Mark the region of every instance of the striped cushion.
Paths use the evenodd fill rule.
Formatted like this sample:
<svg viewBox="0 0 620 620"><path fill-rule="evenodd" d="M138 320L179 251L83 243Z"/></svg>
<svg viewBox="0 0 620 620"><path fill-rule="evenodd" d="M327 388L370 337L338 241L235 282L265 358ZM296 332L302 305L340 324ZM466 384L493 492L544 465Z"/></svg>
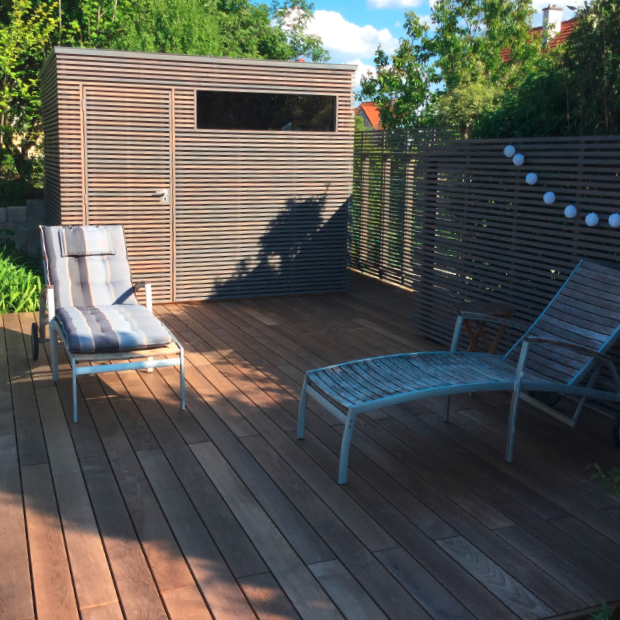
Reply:
<svg viewBox="0 0 620 620"><path fill-rule="evenodd" d="M157 318L143 306L136 304L134 305L107 305L95 307L64 307L57 310L56 316L62 326L68 341L70 351L74 353L107 352L117 352L164 346L170 343L170 335Z"/></svg>
<svg viewBox="0 0 620 620"><path fill-rule="evenodd" d="M111 244L105 227L97 226L83 226L71 227L62 227L59 232L59 237L61 249L61 253L63 257L72 256L83 256L106 255L115 254L115 251Z"/></svg>
<svg viewBox="0 0 620 620"><path fill-rule="evenodd" d="M54 286L55 304L57 308L102 306L117 304L138 304L133 290L124 234L122 226L83 227L68 228L56 226L41 226L42 245L47 283ZM95 254L91 252L105 250L114 253ZM90 239L90 250L87 248Z"/></svg>

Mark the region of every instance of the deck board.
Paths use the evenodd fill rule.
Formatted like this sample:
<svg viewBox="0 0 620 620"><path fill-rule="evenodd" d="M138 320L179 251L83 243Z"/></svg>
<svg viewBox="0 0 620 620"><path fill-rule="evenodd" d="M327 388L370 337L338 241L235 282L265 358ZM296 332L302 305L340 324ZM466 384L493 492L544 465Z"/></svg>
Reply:
<svg viewBox="0 0 620 620"><path fill-rule="evenodd" d="M336 483L342 425L314 402L309 402L306 440L295 440L295 417L305 370L354 358L437 348L409 331L411 299L407 292L354 274L350 293L156 306L156 311L187 347L187 411L178 409L179 373L177 368L84 377L79 379L79 424L72 424L70 376L66 356L61 354L60 381L53 384L49 368L49 345L43 346L37 363L28 359L31 313L1 316L0 376L0 572L10 578L0 580L0 620L55 617L102 620L137 617L178 620L358 618L441 620L541 620L620 600L620 501L602 494L585 467L595 460L607 469L620 465L620 452L611 444L611 421L587 410L574 431L524 405L519 413L514 464L502 460L508 399L504 393L455 396L451 425L440 420L441 401L420 401L361 416L351 449L349 482L343 487Z"/></svg>

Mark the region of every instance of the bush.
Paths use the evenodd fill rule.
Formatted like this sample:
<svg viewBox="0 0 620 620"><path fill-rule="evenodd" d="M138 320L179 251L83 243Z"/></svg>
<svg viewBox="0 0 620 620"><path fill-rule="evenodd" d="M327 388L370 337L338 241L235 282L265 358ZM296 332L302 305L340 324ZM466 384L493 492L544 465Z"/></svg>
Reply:
<svg viewBox="0 0 620 620"><path fill-rule="evenodd" d="M473 129L473 137L481 138L539 136L616 135L620 133L620 4L615 0L590 0L579 10L577 26L563 45L544 55L523 82L507 89L494 106L481 114Z"/></svg>
<svg viewBox="0 0 620 620"><path fill-rule="evenodd" d="M30 183L26 181L16 180L5 180L0 177L0 207L15 206L21 206L25 205L27 199L36 199L43 198L43 191L42 187L37 187L34 182Z"/></svg>
<svg viewBox="0 0 620 620"><path fill-rule="evenodd" d="M34 254L18 248L11 241L5 241L0 246L0 314L19 312L35 311L39 309L39 296L42 289L43 280L40 265L40 258Z"/></svg>

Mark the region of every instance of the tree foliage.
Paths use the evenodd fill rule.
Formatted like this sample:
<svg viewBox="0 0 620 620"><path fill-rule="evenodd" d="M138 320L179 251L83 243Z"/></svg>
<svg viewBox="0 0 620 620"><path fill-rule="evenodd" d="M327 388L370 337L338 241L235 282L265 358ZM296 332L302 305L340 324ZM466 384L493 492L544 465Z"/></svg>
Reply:
<svg viewBox="0 0 620 620"><path fill-rule="evenodd" d="M438 0L433 8L430 20L433 30L412 12L406 14L406 37L391 57L379 48L375 60L378 75L362 78L361 97L377 102L384 127L440 125L458 127L464 137L500 137L611 134L620 133L620 2L616 0L592 0L577 12L577 27L564 44L551 49L531 29L531 0Z"/></svg>
<svg viewBox="0 0 620 620"><path fill-rule="evenodd" d="M532 11L531 0L438 0L433 6L430 21L432 28L414 12L406 12L405 29L408 37L401 39L399 47L391 57L379 48L375 60L378 75L363 77L361 87L361 97L376 101L380 111L383 125L388 128L400 126L421 126L439 122L459 127L464 135L468 134L472 125L483 110L493 106L499 94L519 81L523 75L540 57L541 41L530 36ZM502 59L502 50L509 52L508 61Z"/></svg>
<svg viewBox="0 0 620 620"><path fill-rule="evenodd" d="M480 137L557 136L611 134L620 134L620 6L616 0L594 0L586 5L577 13L577 25L565 44L546 54L537 71L531 72L518 88L505 92L494 109L486 111L481 117L473 134Z"/></svg>
<svg viewBox="0 0 620 620"><path fill-rule="evenodd" d="M38 83L38 73L51 45L50 38L58 23L54 15L54 5L43 3L36 5L30 0L14 0L10 11L3 10L0 15L5 21L0 27L0 169L6 179L19 179L32 173L29 157L30 148L36 145L41 133L40 102Z"/></svg>
<svg viewBox="0 0 620 620"><path fill-rule="evenodd" d="M569 111L569 132L585 135L592 134L620 134L620 4L615 0L594 0L579 11L577 27L567 41L563 67L566 83L567 104Z"/></svg>
<svg viewBox="0 0 620 620"><path fill-rule="evenodd" d="M319 38L306 32L307 24L313 13L313 5L306 0L274 0L271 5L254 3L250 0L0 0L0 181L30 179L32 175L29 156L32 149L41 139L40 100L38 74L53 45L186 54L292 60L303 56L315 62L327 61L329 57Z"/></svg>
<svg viewBox="0 0 620 620"><path fill-rule="evenodd" d="M219 56L263 58L289 60L304 56L318 62L328 60L328 55L317 36L307 34L305 30L314 8L305 0L286 0L282 3L275 2L271 5L255 4L249 0L63 0L61 44L87 47Z"/></svg>

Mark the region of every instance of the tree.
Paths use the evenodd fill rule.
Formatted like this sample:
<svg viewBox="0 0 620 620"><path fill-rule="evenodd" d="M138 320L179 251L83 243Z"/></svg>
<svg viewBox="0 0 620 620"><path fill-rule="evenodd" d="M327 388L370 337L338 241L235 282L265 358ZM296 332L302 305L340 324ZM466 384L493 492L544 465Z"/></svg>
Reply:
<svg viewBox="0 0 620 620"><path fill-rule="evenodd" d="M566 82L567 76L562 66L562 49L557 48L542 58L535 68L531 70L521 83L503 91L496 99L494 105L483 111L476 121L472 131L472 138L553 136L570 135L570 119L568 114L566 93L568 86Z"/></svg>
<svg viewBox="0 0 620 620"><path fill-rule="evenodd" d="M64 0L62 15L62 44L86 47L218 56L264 58L290 61L304 55L316 62L328 60L329 56L318 38L305 32L314 7L305 0L285 0L281 3L276 1L271 5L255 4L249 0Z"/></svg>
<svg viewBox="0 0 620 620"><path fill-rule="evenodd" d="M41 3L37 6L30 0L14 0L11 11L3 14L4 23L0 24L0 165L4 178L23 179L29 176L29 157L31 149L38 143L41 134L40 101L38 82L38 73L49 51L51 44L51 34L56 30L58 21L54 15L55 4Z"/></svg>
<svg viewBox="0 0 620 620"><path fill-rule="evenodd" d="M314 6L306 0L274 0L272 5L256 4L250 0L57 0L4 0L0 6L0 177L6 180L30 180L29 154L33 146L40 143L42 136L38 74L53 45L187 54L291 60L304 56L316 62L329 60L329 56L318 37L305 33Z"/></svg>
<svg viewBox="0 0 620 620"><path fill-rule="evenodd" d="M536 66L521 83L503 93L495 107L482 114L472 132L475 137L558 136L612 134L620 134L620 6L616 0L593 0L577 12L577 26L564 44L544 54Z"/></svg>
<svg viewBox="0 0 620 620"><path fill-rule="evenodd" d="M567 93L571 129L570 133L583 135L594 134L620 134L620 3L616 0L592 0L579 11L577 26L567 41L564 59L564 71L566 75Z"/></svg>
<svg viewBox="0 0 620 620"><path fill-rule="evenodd" d="M375 60L378 75L362 77L361 97L375 101L379 108L383 125L388 128L400 126L420 126L438 122L459 128L466 137L472 126L483 111L494 105L499 95L521 81L531 67L540 58L541 40L531 36L531 17L534 12L530 0L438 0L433 6L430 20L433 30L413 12L406 12L405 28L408 38L401 39L399 47L390 58L379 48Z"/></svg>

